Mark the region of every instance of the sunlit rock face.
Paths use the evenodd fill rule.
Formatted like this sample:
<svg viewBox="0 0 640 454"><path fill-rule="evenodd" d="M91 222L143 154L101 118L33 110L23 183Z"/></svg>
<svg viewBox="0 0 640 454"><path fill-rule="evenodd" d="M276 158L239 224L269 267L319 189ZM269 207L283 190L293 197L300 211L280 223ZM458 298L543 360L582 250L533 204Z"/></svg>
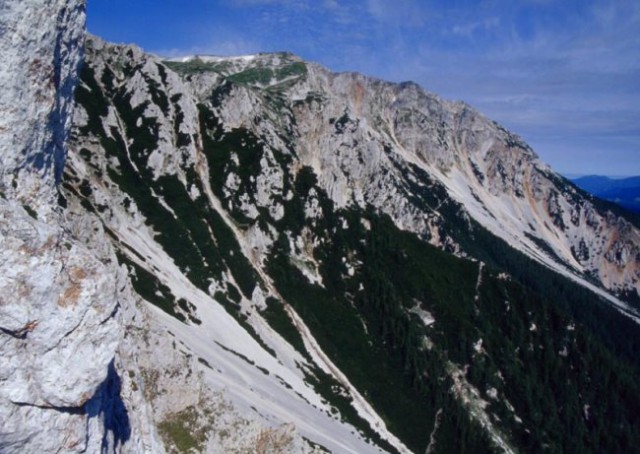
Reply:
<svg viewBox="0 0 640 454"><path fill-rule="evenodd" d="M16 191L18 195L28 197L39 190L50 191L55 180L60 178L64 162L65 142L70 124L70 113L73 103L73 92L76 82L77 70L82 56L85 16L85 2L80 0L70 1L59 0L46 2L33 0L21 1L5 1L0 8L1 34L0 50L3 56L3 64L0 70L0 107L2 114L0 125L2 183L7 194Z"/></svg>
<svg viewBox="0 0 640 454"><path fill-rule="evenodd" d="M245 128L264 138L272 148L282 148L285 135L290 140L298 167L310 166L337 207L371 204L391 216L400 228L415 232L433 244L458 253L463 252L443 226L441 205L417 193L429 186L443 188L447 199L459 203L467 215L521 251L561 272L575 275L588 285L594 280L614 294L638 297L640 290L640 232L637 227L599 203L550 169L522 139L463 103L447 101L413 83L392 84L353 73L335 74L318 65L305 63L291 54L261 54L256 56L229 59L201 58L201 70L188 74L187 82L197 102L205 102L213 92L221 93L215 103L215 111L224 129ZM247 204L248 194L236 203L249 217L255 218L257 206L278 209L278 205L259 197L256 204ZM278 167L264 160L259 181L280 179ZM232 175L228 175L228 191L238 190ZM186 115L181 123L188 129L196 126ZM156 84L163 82L155 75Z"/></svg>
<svg viewBox="0 0 640 454"><path fill-rule="evenodd" d="M103 443L107 425L90 422L108 419L104 403L115 398L108 389L118 378L112 363L121 332L117 319L119 286L123 284L110 247L92 248L77 239L76 232L97 228L88 218L66 219L56 201L56 182L61 178L78 67L81 63L84 35L84 1L4 1L0 7L0 53L3 57L0 78L0 334L2 341L2 365L0 372L0 450L7 452L97 451Z"/></svg>
<svg viewBox="0 0 640 454"><path fill-rule="evenodd" d="M516 248L562 272L568 271L598 282L614 293L638 295L640 291L640 230L625 219L596 204L593 199L551 170L523 140L463 103L446 101L412 83L391 84L354 74L333 74L315 65L309 65L307 78L284 91L290 99L308 101L295 104L297 140L305 154L299 159L315 169L321 182L338 206L366 201L389 213L399 226L422 235L436 246L455 243L433 227L440 222L438 210L427 209L401 189L409 182L425 180L418 175L420 170L445 188L449 197L462 205L469 216Z"/></svg>

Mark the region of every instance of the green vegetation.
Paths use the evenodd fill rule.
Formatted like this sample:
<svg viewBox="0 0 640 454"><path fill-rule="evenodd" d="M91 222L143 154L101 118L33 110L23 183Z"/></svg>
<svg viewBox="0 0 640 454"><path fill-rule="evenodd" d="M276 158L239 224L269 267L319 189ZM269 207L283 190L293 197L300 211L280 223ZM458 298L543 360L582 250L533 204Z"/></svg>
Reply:
<svg viewBox="0 0 640 454"><path fill-rule="evenodd" d="M150 77L144 77L146 83L150 94L152 102L160 107L165 116L168 116L169 112L169 101L165 92L163 86ZM158 68L162 68L162 66L158 66Z"/></svg>
<svg viewBox="0 0 640 454"><path fill-rule="evenodd" d="M468 427L470 436L464 443L479 448L489 445L487 440L449 393L450 382L444 366L448 344L444 344L441 351L427 352L422 349L422 339L427 333L424 327L408 316L405 308L413 305L415 298L423 299L428 291L430 301L438 301L443 309L443 324L448 318L466 317L471 313L477 266L453 257L425 244L414 236L396 229L390 220L380 217L373 212L337 211L321 189L317 187L315 175L309 168L299 171L295 184L294 198L287 203L281 231L299 232L306 221L301 208L313 187L322 208L323 217L315 221L314 234L327 239L327 246L316 249L314 256L320 263L325 288L310 284L302 274L289 261L288 241L281 239L268 264L268 270L283 297L296 309L324 350L382 415L389 428L414 450L423 452L430 439L424 427L434 427L436 410L441 407L458 416L443 423L439 432L450 448L457 445L453 423ZM341 257L352 257L363 262L361 271L349 279ZM327 392L331 384L323 384L320 376L320 383L313 382L327 399L333 399ZM350 422L367 434L368 428L355 417ZM363 214L373 225L368 232L362 227L361 218ZM467 323L455 327L470 332L474 329ZM350 419L350 413L344 409L343 416ZM347 222L348 229L341 228L343 220ZM335 402L337 408L345 403Z"/></svg>
<svg viewBox="0 0 640 454"><path fill-rule="evenodd" d="M342 134L346 129L347 125L349 125L352 121L349 116L347 112L345 110L345 113L337 120L333 122L335 128L335 132L338 134Z"/></svg>
<svg viewBox="0 0 640 454"><path fill-rule="evenodd" d="M242 84L257 85L267 85L273 82L278 83L291 77L301 76L307 73L306 65L302 62L293 62L274 68L263 66L253 67L238 73L226 76L231 81Z"/></svg>
<svg viewBox="0 0 640 454"><path fill-rule="evenodd" d="M178 98L172 97L172 101L174 105L176 112L174 119L174 134L176 138L175 146L179 148L187 146L191 144L192 138L187 134L181 132L180 127L183 123L185 119L184 114L181 109L177 103L180 95L177 94Z"/></svg>
<svg viewBox="0 0 640 454"><path fill-rule="evenodd" d="M304 345L304 342L298 330L294 325L291 319L285 310L282 302L272 297L268 297L266 301L267 308L262 311L261 314L267 321L272 328L276 331L292 346L301 354L310 360L308 353Z"/></svg>
<svg viewBox="0 0 640 454"><path fill-rule="evenodd" d="M268 352L273 356L276 357L275 351L267 345L257 333L253 327L247 320L247 316L241 312L241 307L239 302L234 302L229 299L226 294L221 291L217 291L214 296L214 299L223 306L229 315L231 315L264 350ZM231 285L229 288L233 288Z"/></svg>
<svg viewBox="0 0 640 454"><path fill-rule="evenodd" d="M92 67L85 63L80 70L80 80L82 83L78 84L75 90L74 95L77 103L81 105L86 109L88 116L88 120L87 125L80 130L81 134L86 134L93 133L99 136L103 131L101 117L108 115L108 103L102 91L96 81L95 72Z"/></svg>
<svg viewBox="0 0 640 454"><path fill-rule="evenodd" d="M272 67L260 64L248 68L238 72L234 72L234 64L230 61L206 62L196 57L183 62L169 61L164 61L163 64L177 73L184 76L188 76L210 72L218 73L234 83L249 85L267 85L273 81L278 83L291 77L301 76L307 74L307 68L304 62L296 61L289 61L277 67ZM288 57L284 54L282 54L283 59Z"/></svg>
<svg viewBox="0 0 640 454"><path fill-rule="evenodd" d="M239 209L242 204L240 198L244 196L249 198L249 202L255 203L256 185L256 179L262 170L260 163L264 153L262 146L258 138L245 128L237 128L223 134L219 133L217 119L207 107L201 104L199 108L200 123L203 140L203 149L209 164L210 185L215 195L223 201L223 205L227 207L231 205L230 213L239 225L246 225L251 222ZM238 187L231 195L225 195L224 186L230 174L236 175L239 182Z"/></svg>
<svg viewBox="0 0 640 454"><path fill-rule="evenodd" d="M201 452L207 439L207 434L210 429L207 425L200 425L198 412L195 407L191 406L177 413L171 414L158 424L158 431L164 442L167 449L171 452L183 453L196 452Z"/></svg>
<svg viewBox="0 0 640 454"><path fill-rule="evenodd" d="M24 204L22 206L29 216L33 218L34 220L38 220L38 214L31 206Z"/></svg>
<svg viewBox="0 0 640 454"><path fill-rule="evenodd" d="M253 292L258 281L257 274L248 260L244 255L231 228L227 225L219 214L215 211L211 209L207 211L207 220L215 235L217 248L220 255L224 260L240 289L247 299L251 299Z"/></svg>
<svg viewBox="0 0 640 454"><path fill-rule="evenodd" d="M640 348L640 338L636 324L627 317L611 309L610 305L592 292L542 265L509 246L505 241L493 235L476 222L463 216L460 206L447 197L445 189L440 185L433 182L429 175L412 165L411 169L426 186L420 186L407 179L413 201L419 206L433 208L438 207L445 224L441 228L442 232L450 236L471 256L481 260L494 269L506 271L517 282L525 288L545 299L553 302L556 309L566 314L586 329L615 356L620 356L640 374L640 358L636 353Z"/></svg>
<svg viewBox="0 0 640 454"><path fill-rule="evenodd" d="M142 298L158 307L169 314L183 322L186 322L186 318L180 313L175 311L175 298L169 288L161 282L153 275L138 265L121 252L117 251L117 256L120 264L126 264L130 271L129 275L134 289Z"/></svg>
<svg viewBox="0 0 640 454"><path fill-rule="evenodd" d="M312 373L306 375L306 381L311 384L318 393L339 413L341 420L349 423L360 430L365 437L390 453L399 453L394 447L380 437L357 412L352 405L352 399L347 397L347 393L343 386L332 377L316 367Z"/></svg>
<svg viewBox="0 0 640 454"><path fill-rule="evenodd" d="M137 207L157 233L155 238L194 284L206 291L208 287L208 276L216 276L215 271L221 272L220 263L214 263L217 267L213 270L210 264L204 260L201 248L211 245L211 241L203 241L203 232L206 232L206 227L194 220L195 215L193 210L189 208L190 203L185 204L185 198L189 200L184 186L171 197L183 203L178 203L172 208L180 212L182 208L187 217L183 219L178 219L162 205L152 190L153 184L151 179L144 179L146 172L137 172L127 157L126 149L118 131L113 129L112 134L116 139L103 138L102 142L108 154L115 156L118 160L119 166L117 170L109 166L108 171L109 178L135 201ZM166 188L176 188L174 181L168 178L163 182ZM210 263L217 257L217 253L207 257ZM193 238L192 234L201 241L197 244ZM188 224L191 220L195 224Z"/></svg>
<svg viewBox="0 0 640 454"><path fill-rule="evenodd" d="M116 160L117 165L108 167L108 176L115 183L131 198L157 234L155 238L191 281L206 292L209 286L210 279L220 279L222 273L228 266L245 295L250 298L256 283L256 274L242 253L233 233L216 212L211 209L202 198L195 201L191 199L183 183L175 176L165 175L155 180L147 164L148 155L156 147L158 126L154 119L143 118L142 112L146 109L146 103L132 109L130 102L132 96L122 91L107 93L124 124L126 136L135 140L127 147L119 129L112 127L108 137L104 131L99 116L107 113L107 109L98 110L95 103L89 103L90 119L94 117L92 133L98 137L108 157ZM101 106L109 101L100 92L91 69L83 73L83 81L100 93ZM197 178L193 177L193 183L197 185L200 193L204 191ZM160 201L159 196L170 208L171 212ZM160 86L151 89L162 93ZM177 102L180 98L173 97L170 102ZM79 102L88 101L81 96ZM85 200L91 194L83 194ZM163 303L163 309L168 310L167 305Z"/></svg>
<svg viewBox="0 0 640 454"><path fill-rule="evenodd" d="M184 62L168 61L163 61L164 65L180 75L187 75L198 74L208 72L219 72L220 68L219 64L214 62L204 62L201 58L195 57Z"/></svg>
<svg viewBox="0 0 640 454"><path fill-rule="evenodd" d="M602 308L588 291L574 293L575 285L518 254L474 223L471 237L458 209L436 185L423 191L421 203L441 203L451 225L450 234L459 235L462 245L488 261L484 269L479 294L475 293L480 269L477 263L459 259L428 245L414 235L398 230L390 220L371 209L365 212L333 209L311 172L303 169L295 182L295 198L286 204L286 225L278 228L298 233L302 225L309 225L300 209L312 186L319 195L324 216L313 224L314 235L329 240L314 251L315 260L320 261L325 289L311 284L289 261L288 240L281 240L269 263L269 271L284 298L297 309L322 347L384 417L389 428L414 450L423 451L428 443L423 427L434 427L436 410L445 409L436 435L437 447L476 453L493 448L484 430L469 419L467 411L450 393L451 382L445 365L450 361L467 370L466 378L489 404L493 421L514 445L533 451L545 450L625 452L639 438L631 428L638 424L637 400L624 404L624 396L639 395L632 370L602 344L603 336L580 323L573 327L568 310L580 301L581 307ZM427 328L406 312L412 308L427 310L437 321ZM345 256L362 263L353 277L348 276L341 260ZM587 419L584 415L585 404L592 410L604 396L602 389L614 396ZM619 425L607 431L606 414L617 414ZM607 365L593 374L585 361ZM504 268L511 272L512 281L497 277ZM361 217L368 219L370 231L361 227ZM621 340L610 334L611 345L621 345ZM568 429L579 438L566 438ZM487 392L494 387L497 401ZM340 228L343 219L350 227ZM426 337L432 347L424 348ZM622 317L608 315L619 322Z"/></svg>
<svg viewBox="0 0 640 454"><path fill-rule="evenodd" d="M634 428L640 421L640 404L632 399L623 405L624 396L639 395L640 391L629 368L616 359L583 327L574 325L569 317L561 312L547 300L524 289L517 284L487 275L483 280L478 305L480 309L473 320L481 333L486 354L470 356L468 379L485 391L489 386L501 389L519 417L528 423L521 425L512 421L506 425L518 443L529 451L541 451L548 445L560 452L626 452L639 438ZM615 415L617 419L615 427L605 428L608 415ZM498 414L506 414L499 407L505 400L499 399L493 406ZM505 301L503 309L493 301ZM503 417L503 423L510 421ZM599 364L595 368L589 364Z"/></svg>
<svg viewBox="0 0 640 454"><path fill-rule="evenodd" d="M262 367L255 364L255 362L244 355L234 350L227 347L216 341L216 344L224 350L236 356L252 366L253 366L259 370L265 375L269 375L269 371L266 369ZM275 356L273 352L270 353Z"/></svg>

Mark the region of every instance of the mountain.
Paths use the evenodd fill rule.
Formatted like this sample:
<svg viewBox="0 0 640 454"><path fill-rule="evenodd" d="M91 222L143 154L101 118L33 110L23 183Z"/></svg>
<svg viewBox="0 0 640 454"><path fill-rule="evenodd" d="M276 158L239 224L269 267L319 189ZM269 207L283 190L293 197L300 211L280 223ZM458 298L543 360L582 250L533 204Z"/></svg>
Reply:
<svg viewBox="0 0 640 454"><path fill-rule="evenodd" d="M638 445L640 417L639 226L551 171L520 138L463 103L446 101L412 83L394 84L351 73L337 74L287 53L163 60L133 46L113 45L85 34L82 2L12 1L3 12L3 29L23 30L5 50L11 58L2 75L2 106L25 104L26 109L6 109L2 149L12 150L2 162L2 240L0 325L5 366L0 377L1 452L394 452L630 452ZM25 38L42 23L49 27L32 39Z"/></svg>
<svg viewBox="0 0 640 454"><path fill-rule="evenodd" d="M640 177L614 178L593 175L576 178L572 180L574 184L588 192L600 198L617 204L633 212L640 212Z"/></svg>

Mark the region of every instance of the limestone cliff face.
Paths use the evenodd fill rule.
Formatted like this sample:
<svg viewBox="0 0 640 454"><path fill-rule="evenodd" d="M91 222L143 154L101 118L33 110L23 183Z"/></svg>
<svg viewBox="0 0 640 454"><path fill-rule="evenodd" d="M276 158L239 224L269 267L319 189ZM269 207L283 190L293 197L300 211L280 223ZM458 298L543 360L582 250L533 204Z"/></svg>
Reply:
<svg viewBox="0 0 640 454"><path fill-rule="evenodd" d="M4 57L0 75L0 254L0 338L2 353L0 375L0 452L98 452L102 448L113 450L131 437L131 425L123 409L116 351L122 334L120 309L125 300L126 275L120 273L112 249L102 242L86 243L87 232L103 233L102 228L86 216L72 216L62 211L58 204L56 183L62 174L78 67L82 59L84 35L85 3L80 0L8 0L0 6L0 54Z"/></svg>
<svg viewBox="0 0 640 454"><path fill-rule="evenodd" d="M0 7L1 34L0 47L4 63L0 71L0 107L2 114L0 121L0 137L2 184L6 195L15 193L20 197L32 197L40 189L50 193L53 189L53 183L61 174L64 161L65 143L70 124L70 113L73 103L73 90L76 84L77 69L82 57L85 15L85 2L81 0L58 0L45 2L36 0L6 1ZM50 201L45 198L39 197L43 203Z"/></svg>

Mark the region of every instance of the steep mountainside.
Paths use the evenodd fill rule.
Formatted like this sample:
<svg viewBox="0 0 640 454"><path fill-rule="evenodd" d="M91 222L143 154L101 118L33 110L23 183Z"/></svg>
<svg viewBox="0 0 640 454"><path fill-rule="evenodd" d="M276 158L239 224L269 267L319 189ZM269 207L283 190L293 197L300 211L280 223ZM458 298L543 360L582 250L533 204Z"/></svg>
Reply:
<svg viewBox="0 0 640 454"><path fill-rule="evenodd" d="M154 305L153 317L186 357L195 357L205 387L224 395L237 410L272 428L269 436L307 450L324 448L334 452L590 451L624 452L638 443L638 328L639 228L593 203L590 198L547 168L520 139L461 103L446 102L412 84L391 84L354 74L335 74L285 53L223 59L206 57L163 62L133 47L108 45L92 37L87 43L87 59L76 94L78 106L60 202L69 213L88 213L100 222L140 297ZM155 416L165 444L213 450L224 437L203 403ZM203 423L204 436L183 433L190 416ZM154 389L154 378L147 373L140 382ZM288 440L288 426L303 438Z"/></svg>
<svg viewBox="0 0 640 454"><path fill-rule="evenodd" d="M219 106L213 106L226 128L245 127L257 135L278 133L293 144L299 165L311 167L319 178L319 183L338 207L370 204L390 215L399 228L412 231L433 244L457 252L462 240L454 237L440 215L441 207L425 193L425 187L436 187L445 192L447 201L459 202L469 216L491 232L528 255L561 272L575 276L583 283L594 280L615 293L637 295L639 286L638 247L640 237L637 227L593 204L588 197L539 161L533 151L517 137L463 104L444 101L411 83L395 85L353 74L333 74L318 66L306 64L287 54L230 60L204 59L167 63L188 77L198 99L209 97L217 75L228 75L228 92L220 95Z"/></svg>

